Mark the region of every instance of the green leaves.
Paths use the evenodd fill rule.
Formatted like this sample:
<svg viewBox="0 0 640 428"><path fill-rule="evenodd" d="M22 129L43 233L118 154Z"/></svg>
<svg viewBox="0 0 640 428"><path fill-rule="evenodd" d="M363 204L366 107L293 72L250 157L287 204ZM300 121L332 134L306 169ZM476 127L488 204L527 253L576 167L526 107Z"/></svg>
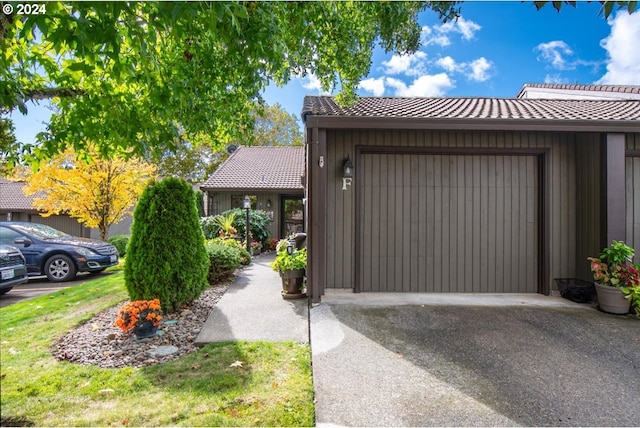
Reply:
<svg viewBox="0 0 640 428"><path fill-rule="evenodd" d="M173 146L176 136L206 134L214 147L250 140L254 118L252 113L264 90L271 82L284 85L294 76L316 75L326 91L340 88L339 102L353 103L358 82L368 74L373 48L379 43L385 50L401 53L412 52L418 47L420 30L417 20L419 12L431 6L444 21L456 17L459 9L456 2L193 2L47 2L47 14L6 21L6 34L0 41L0 92L1 110L7 111L17 107L25 110L26 102L46 93L60 112L51 119L49 141L38 141L44 150L39 155L50 156L64 146L73 145L78 151L92 140L105 155L129 146L137 156L162 153Z"/></svg>
<svg viewBox="0 0 640 428"><path fill-rule="evenodd" d="M606 20L615 9L627 9L628 13L633 13L637 8L637 1L606 1L602 0L598 2L603 6L600 10L599 15L603 15ZM577 2L564 0L565 1L534 1L535 7L539 10L547 4L552 2L552 5L559 13L564 5L569 5L573 7L577 7Z"/></svg>

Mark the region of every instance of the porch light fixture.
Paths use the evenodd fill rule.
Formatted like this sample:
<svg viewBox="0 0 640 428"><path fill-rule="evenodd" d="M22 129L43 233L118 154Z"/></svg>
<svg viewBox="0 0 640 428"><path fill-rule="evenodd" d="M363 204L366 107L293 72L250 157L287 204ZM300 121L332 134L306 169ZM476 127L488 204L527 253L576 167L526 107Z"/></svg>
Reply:
<svg viewBox="0 0 640 428"><path fill-rule="evenodd" d="M354 167L353 163L350 158L351 157L347 157L343 162L343 178L352 178L353 176Z"/></svg>
<svg viewBox="0 0 640 428"><path fill-rule="evenodd" d="M268 199L266 203L266 205L267 209L271 209L272 205L272 203L270 199Z"/></svg>

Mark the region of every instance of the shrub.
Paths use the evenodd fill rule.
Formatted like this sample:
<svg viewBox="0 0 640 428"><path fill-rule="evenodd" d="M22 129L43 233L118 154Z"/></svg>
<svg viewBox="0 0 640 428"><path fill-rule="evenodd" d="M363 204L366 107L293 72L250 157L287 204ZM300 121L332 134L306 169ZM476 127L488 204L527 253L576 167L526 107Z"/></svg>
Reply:
<svg viewBox="0 0 640 428"><path fill-rule="evenodd" d="M246 266L251 263L251 254L247 251L245 246L239 241L235 239L227 238L219 238L221 237L210 240L206 242L209 243L221 245L233 248L238 250L240 258L241 265Z"/></svg>
<svg viewBox="0 0 640 428"><path fill-rule="evenodd" d="M250 230L253 241L265 242L269 236L268 226L272 221L266 212L259 210L250 210ZM232 225L240 237L244 238L245 232L246 215L243 209L237 208L224 212L218 216L227 218L233 217ZM206 238L211 239L218 237L221 229L217 216L203 217L201 221L202 228Z"/></svg>
<svg viewBox="0 0 640 428"><path fill-rule="evenodd" d="M240 249L218 243L208 241L206 244L206 250L210 261L207 279L211 285L219 283L229 277L241 264L240 255Z"/></svg>
<svg viewBox="0 0 640 428"><path fill-rule="evenodd" d="M135 210L131 236L127 252L127 262L125 266L125 284L131 300L147 300L159 298L164 311L171 312L175 310L181 305L197 299L207 286L207 276L209 261L205 247L203 234L199 222L194 192L189 184L177 178L167 178L159 182L151 182L143 193Z"/></svg>
<svg viewBox="0 0 640 428"><path fill-rule="evenodd" d="M127 246L130 238L129 235L112 235L108 240L111 244L115 246L118 252L119 257L126 257L126 252Z"/></svg>
<svg viewBox="0 0 640 428"><path fill-rule="evenodd" d="M268 251L275 251L277 247L277 245L279 241L278 239L271 237L272 238L268 238L265 244L267 252Z"/></svg>

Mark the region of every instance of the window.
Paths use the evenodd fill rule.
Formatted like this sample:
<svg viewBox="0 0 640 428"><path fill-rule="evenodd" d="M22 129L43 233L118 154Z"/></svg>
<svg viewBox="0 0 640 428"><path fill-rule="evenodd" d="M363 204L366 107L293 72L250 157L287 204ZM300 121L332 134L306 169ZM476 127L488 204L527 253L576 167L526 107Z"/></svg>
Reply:
<svg viewBox="0 0 640 428"><path fill-rule="evenodd" d="M231 207L232 209L237 208L243 208L245 195L232 195L231 198ZM249 195L249 198L251 202L251 210L255 210L257 206L257 196L255 195Z"/></svg>

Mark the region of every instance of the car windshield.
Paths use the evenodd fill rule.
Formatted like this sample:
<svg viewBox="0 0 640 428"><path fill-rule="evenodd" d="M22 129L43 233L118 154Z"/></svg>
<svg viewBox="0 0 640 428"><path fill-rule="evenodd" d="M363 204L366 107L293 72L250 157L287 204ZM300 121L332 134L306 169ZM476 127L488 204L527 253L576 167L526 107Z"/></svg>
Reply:
<svg viewBox="0 0 640 428"><path fill-rule="evenodd" d="M46 225L35 223L28 224L22 224L12 226L23 232L31 235L39 239L50 239L57 238L66 237L71 236L63 232Z"/></svg>

